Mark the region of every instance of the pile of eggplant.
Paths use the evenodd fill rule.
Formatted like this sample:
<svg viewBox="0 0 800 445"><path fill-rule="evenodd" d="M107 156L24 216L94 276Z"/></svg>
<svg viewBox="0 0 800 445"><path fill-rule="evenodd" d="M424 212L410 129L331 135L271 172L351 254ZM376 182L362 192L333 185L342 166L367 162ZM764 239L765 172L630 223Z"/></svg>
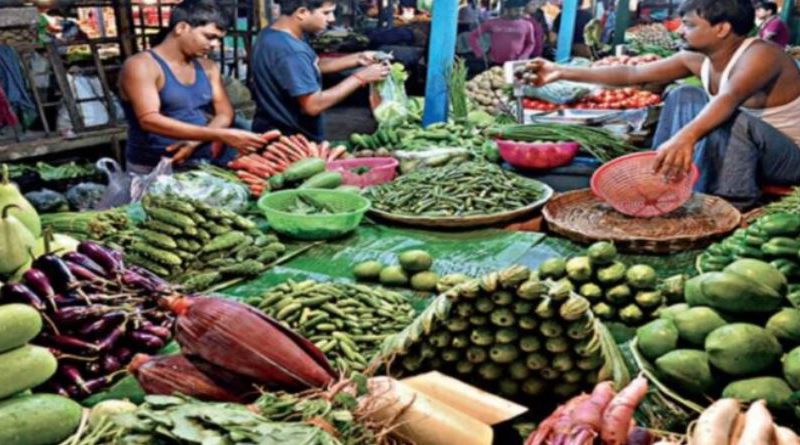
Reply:
<svg viewBox="0 0 800 445"><path fill-rule="evenodd" d="M5 284L0 291L0 303L27 303L40 311L45 322L42 331L31 343L49 348L58 360L58 371L46 385L47 390L80 400L104 389L125 373L125 368L136 353L153 353L164 347L171 339L174 316L158 305L160 299L173 293L170 287L164 280L145 269L124 263L122 253L93 242L87 241L80 244L77 250L64 255L46 254L36 259L19 283Z"/></svg>

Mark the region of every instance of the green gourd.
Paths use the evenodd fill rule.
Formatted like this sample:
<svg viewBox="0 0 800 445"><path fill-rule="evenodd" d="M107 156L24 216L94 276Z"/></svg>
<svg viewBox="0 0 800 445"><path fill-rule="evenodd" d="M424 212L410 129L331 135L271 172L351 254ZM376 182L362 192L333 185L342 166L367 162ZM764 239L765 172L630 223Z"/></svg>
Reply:
<svg viewBox="0 0 800 445"><path fill-rule="evenodd" d="M13 203L2 208L2 213L0 213L0 274L11 274L30 262L32 253L36 246L36 239L29 229L16 217L11 214L10 210L19 210L18 206Z"/></svg>
<svg viewBox="0 0 800 445"><path fill-rule="evenodd" d="M38 214L34 208L30 203L22 194L14 183L9 180L8 164L3 164L2 169L2 179L0 182L0 208L4 208L9 205L14 205L18 206L19 210L15 216L24 224L35 238L41 237L41 222Z"/></svg>

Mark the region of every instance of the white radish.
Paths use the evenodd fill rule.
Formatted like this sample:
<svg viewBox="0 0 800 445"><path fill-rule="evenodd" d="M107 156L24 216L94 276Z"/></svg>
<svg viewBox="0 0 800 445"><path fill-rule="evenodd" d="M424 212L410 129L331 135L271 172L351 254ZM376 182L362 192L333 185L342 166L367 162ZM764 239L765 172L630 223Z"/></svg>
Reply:
<svg viewBox="0 0 800 445"><path fill-rule="evenodd" d="M701 415L698 420L693 433L689 440L689 445L728 445L731 430L735 421L739 414L741 407L738 400L730 398L721 399L709 406Z"/></svg>
<svg viewBox="0 0 800 445"><path fill-rule="evenodd" d="M728 443L732 445L736 445L741 437L744 428L745 422L745 416L743 413L739 413L733 424L730 434L730 437Z"/></svg>
<svg viewBox="0 0 800 445"><path fill-rule="evenodd" d="M745 425L737 445L767 445L773 443L775 431L772 417L766 406L764 400L759 400L751 404L745 415Z"/></svg>
<svg viewBox="0 0 800 445"><path fill-rule="evenodd" d="M800 437L790 429L782 426L775 425L775 429L776 445L800 445Z"/></svg>

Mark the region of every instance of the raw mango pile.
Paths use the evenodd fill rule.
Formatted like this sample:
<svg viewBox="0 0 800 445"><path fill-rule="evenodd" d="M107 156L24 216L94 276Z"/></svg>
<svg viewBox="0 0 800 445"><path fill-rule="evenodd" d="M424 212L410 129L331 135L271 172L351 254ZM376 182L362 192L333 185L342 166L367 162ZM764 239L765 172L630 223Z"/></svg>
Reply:
<svg viewBox="0 0 800 445"><path fill-rule="evenodd" d="M661 311L659 319L639 328L637 335L637 347L644 357L654 362L657 374L682 394L704 398L731 397L746 401L765 399L772 410L788 409L793 390L800 389L800 313L787 298L789 288L786 279L776 267L763 261L752 259L741 259L730 264L721 271L704 273L687 281L685 287L685 303L676 304Z"/></svg>
<svg viewBox="0 0 800 445"><path fill-rule="evenodd" d="M653 318L655 313L669 301L682 298L683 277L678 276L659 283L656 272L651 266L639 264L628 267L618 259L616 248L609 242L597 242L589 247L584 255L570 258L552 258L545 261L539 266L538 273L541 278L551 279L586 298L592 305L592 310L597 317L606 322L618 322L630 326L638 326Z"/></svg>

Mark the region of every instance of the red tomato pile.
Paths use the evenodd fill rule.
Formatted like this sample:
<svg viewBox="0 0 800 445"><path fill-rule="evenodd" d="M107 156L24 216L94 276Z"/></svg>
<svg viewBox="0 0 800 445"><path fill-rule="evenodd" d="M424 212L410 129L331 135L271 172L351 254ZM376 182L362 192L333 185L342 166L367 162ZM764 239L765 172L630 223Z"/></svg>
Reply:
<svg viewBox="0 0 800 445"><path fill-rule="evenodd" d="M571 106L574 108L579 109L633 109L651 106L661 103L661 97L654 93L648 91L631 88L624 88L620 89L604 89L592 95L584 97Z"/></svg>
<svg viewBox="0 0 800 445"><path fill-rule="evenodd" d="M553 111L566 108L581 109L599 109L603 110L612 109L618 110L642 108L656 105L661 103L661 97L654 93L647 91L634 88L623 88L619 89L605 89L589 96L584 97L574 103L566 105L560 105L551 103L537 99L527 98L523 99L523 107L528 110L545 111Z"/></svg>
<svg viewBox="0 0 800 445"><path fill-rule="evenodd" d="M623 65L634 66L649 63L660 60L660 56L653 54L645 54L638 56L629 56L625 55L619 56L611 56L598 60L591 65L595 67L606 66L614 66Z"/></svg>

